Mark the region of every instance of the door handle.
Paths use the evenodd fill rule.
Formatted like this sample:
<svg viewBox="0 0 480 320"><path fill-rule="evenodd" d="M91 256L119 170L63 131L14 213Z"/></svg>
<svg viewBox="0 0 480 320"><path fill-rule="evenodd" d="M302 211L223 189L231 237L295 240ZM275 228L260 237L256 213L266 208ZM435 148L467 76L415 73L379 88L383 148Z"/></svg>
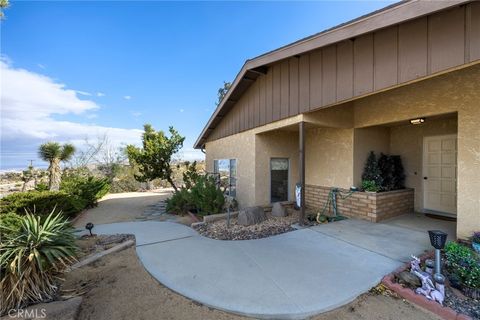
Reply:
<svg viewBox="0 0 480 320"><path fill-rule="evenodd" d="M425 176L425 177L422 178L425 180L427 180L429 178Z"/></svg>

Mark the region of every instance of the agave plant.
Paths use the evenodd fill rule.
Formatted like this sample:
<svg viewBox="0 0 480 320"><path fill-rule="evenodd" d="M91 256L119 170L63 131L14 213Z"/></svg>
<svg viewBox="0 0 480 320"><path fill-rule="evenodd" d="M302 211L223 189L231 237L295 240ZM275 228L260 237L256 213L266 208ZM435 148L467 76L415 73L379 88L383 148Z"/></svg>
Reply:
<svg viewBox="0 0 480 320"><path fill-rule="evenodd" d="M20 228L16 230L10 229L5 226L0 226L0 230L4 235L0 243L0 268L1 272L0 293L2 300L0 307L0 316L11 309L18 309L32 303L53 299L57 288L57 282L60 271L75 261L76 247L72 228L67 220L59 213L55 214L55 209L45 219L30 213L22 217Z"/></svg>

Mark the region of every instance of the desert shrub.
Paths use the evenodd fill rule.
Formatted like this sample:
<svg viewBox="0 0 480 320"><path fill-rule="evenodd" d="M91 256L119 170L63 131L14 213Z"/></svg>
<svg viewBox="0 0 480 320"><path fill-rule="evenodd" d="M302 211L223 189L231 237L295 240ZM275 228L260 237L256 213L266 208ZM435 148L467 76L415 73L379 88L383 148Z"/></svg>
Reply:
<svg viewBox="0 0 480 320"><path fill-rule="evenodd" d="M112 178L110 192L112 193L133 192L141 190L141 183L136 180L134 176L138 170L136 168L129 166L121 166L117 168L114 178Z"/></svg>
<svg viewBox="0 0 480 320"><path fill-rule="evenodd" d="M38 191L48 191L49 189L48 190L48 185L45 183L39 183L35 186L35 190Z"/></svg>
<svg viewBox="0 0 480 320"><path fill-rule="evenodd" d="M68 217L73 217L84 208L83 203L77 199L62 191L30 191L28 192L24 192L14 193L0 199L0 213L4 214L12 212L22 216L26 214L26 210L33 212L40 216L46 216L55 209L58 212L62 211L64 215Z"/></svg>
<svg viewBox="0 0 480 320"><path fill-rule="evenodd" d="M473 250L465 246L455 242L449 242L445 247L446 267L448 272L460 280L461 284L469 288L480 288L480 258Z"/></svg>
<svg viewBox="0 0 480 320"><path fill-rule="evenodd" d="M166 202L166 208L167 212L178 214L184 214L188 212L188 210L193 210L202 215L216 214L222 212L224 207L225 199L224 195L218 186L213 176L198 176L195 180L195 184L191 185L190 189L184 188L178 189Z"/></svg>
<svg viewBox="0 0 480 320"><path fill-rule="evenodd" d="M189 210L193 208L193 205L190 192L186 188L181 188L176 192L168 199L166 201L166 208L167 212L182 215L186 214Z"/></svg>
<svg viewBox="0 0 480 320"><path fill-rule="evenodd" d="M21 225L22 217L12 212L8 212L10 213L2 214L0 216L0 225L4 227L4 228L5 229L0 232L2 236L2 237L7 233L15 232L19 229ZM0 236L0 240L1 242L1 238Z"/></svg>
<svg viewBox="0 0 480 320"><path fill-rule="evenodd" d="M58 287L56 276L62 269L75 260L76 247L73 229L61 214L56 214L52 211L45 219L31 214L23 215L19 228L13 231L9 230L5 233L0 246L0 268L1 272L0 291L2 298L2 303L0 307L0 315L11 309L19 309L31 303L53 299ZM0 227L0 231L7 230L3 223Z"/></svg>
<svg viewBox="0 0 480 320"><path fill-rule="evenodd" d="M92 207L96 205L98 200L104 196L109 192L110 186L107 178L97 178L93 176L87 176L73 173L73 174L64 175L61 182L60 190L65 192L75 198L78 202L82 204L83 208L88 208Z"/></svg>
<svg viewBox="0 0 480 320"><path fill-rule="evenodd" d="M197 169L197 162L195 161L191 163L187 161L184 165L185 165L185 171L182 172L182 178L184 185L185 189L191 189L197 182L200 178L201 177Z"/></svg>
<svg viewBox="0 0 480 320"><path fill-rule="evenodd" d="M192 186L190 190L192 203L197 212L202 215L216 214L221 212L225 201L224 195L218 186L213 176L202 176L197 179L196 184Z"/></svg>

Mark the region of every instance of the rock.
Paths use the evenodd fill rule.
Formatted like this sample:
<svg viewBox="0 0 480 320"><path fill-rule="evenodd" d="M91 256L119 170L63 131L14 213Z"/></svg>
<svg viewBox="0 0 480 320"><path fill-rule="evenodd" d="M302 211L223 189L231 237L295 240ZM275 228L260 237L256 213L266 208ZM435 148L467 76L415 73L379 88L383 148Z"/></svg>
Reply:
<svg viewBox="0 0 480 320"><path fill-rule="evenodd" d="M285 208L278 202L277 202L273 204L271 214L276 217L283 217L287 216L287 212Z"/></svg>
<svg viewBox="0 0 480 320"><path fill-rule="evenodd" d="M240 225L247 226L256 224L262 222L266 220L266 216L263 208L259 206L254 206L256 207L248 207L240 211L238 215L238 222L236 222Z"/></svg>
<svg viewBox="0 0 480 320"><path fill-rule="evenodd" d="M21 310L18 310L16 313L12 312L1 318L1 320L10 319L29 319L74 320L77 318L78 311L80 306L82 302L82 297L77 297L62 301L55 301L47 303L41 303L33 305Z"/></svg>
<svg viewBox="0 0 480 320"><path fill-rule="evenodd" d="M399 283L402 283L408 285L409 287L416 288L421 286L421 282L419 278L414 274L408 271L403 271L396 275L397 278Z"/></svg>

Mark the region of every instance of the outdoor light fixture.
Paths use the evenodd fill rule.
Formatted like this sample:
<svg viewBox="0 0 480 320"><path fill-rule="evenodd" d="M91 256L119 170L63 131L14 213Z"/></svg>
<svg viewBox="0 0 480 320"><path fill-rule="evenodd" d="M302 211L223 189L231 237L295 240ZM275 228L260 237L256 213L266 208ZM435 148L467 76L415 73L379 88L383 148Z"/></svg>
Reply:
<svg viewBox="0 0 480 320"><path fill-rule="evenodd" d="M411 124L416 125L421 124L425 122L425 118L418 118L414 119L411 119L410 122Z"/></svg>
<svg viewBox="0 0 480 320"><path fill-rule="evenodd" d="M433 277L435 281L444 284L445 278L441 273L441 254L440 250L444 248L446 241L447 237L446 233L439 230L430 230L428 231L431 244L435 249L435 271Z"/></svg>
<svg viewBox="0 0 480 320"><path fill-rule="evenodd" d="M92 234L92 231L90 231L94 228L94 224L90 222L88 222L85 226L86 229L89 230L90 234L90 236L94 236Z"/></svg>

